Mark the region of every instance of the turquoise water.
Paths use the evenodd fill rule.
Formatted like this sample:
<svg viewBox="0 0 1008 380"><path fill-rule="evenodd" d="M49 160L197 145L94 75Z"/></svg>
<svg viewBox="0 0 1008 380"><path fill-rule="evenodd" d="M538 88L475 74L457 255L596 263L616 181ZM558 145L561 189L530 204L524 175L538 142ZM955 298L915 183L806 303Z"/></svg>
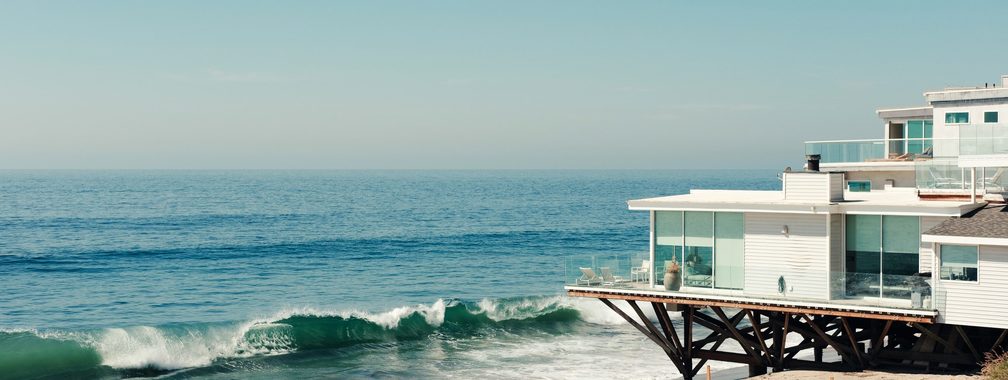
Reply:
<svg viewBox="0 0 1008 380"><path fill-rule="evenodd" d="M661 352L599 303L562 297L563 256L600 252L633 253L647 250L647 214L625 210L627 199L688 192L689 188L778 189L774 171L8 171L0 173L0 373L0 378L113 378L159 376L174 378L451 377L545 377L549 378L672 377L676 374Z"/></svg>

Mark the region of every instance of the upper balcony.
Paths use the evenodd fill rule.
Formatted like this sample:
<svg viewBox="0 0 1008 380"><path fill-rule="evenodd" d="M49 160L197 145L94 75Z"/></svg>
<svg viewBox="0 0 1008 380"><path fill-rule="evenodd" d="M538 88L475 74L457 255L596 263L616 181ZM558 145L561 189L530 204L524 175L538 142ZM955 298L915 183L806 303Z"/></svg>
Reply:
<svg viewBox="0 0 1008 380"><path fill-rule="evenodd" d="M971 125L959 125L958 149L959 167L1003 167L1008 166L1008 126L996 124L975 124Z"/></svg>
<svg viewBox="0 0 1008 380"><path fill-rule="evenodd" d="M910 139L870 139L848 140L812 141L805 142L805 154L820 154L820 163L826 166L848 166L853 164L867 166L897 166L912 170L912 162L921 159L929 159L933 156L934 144L941 143L931 138L912 138Z"/></svg>

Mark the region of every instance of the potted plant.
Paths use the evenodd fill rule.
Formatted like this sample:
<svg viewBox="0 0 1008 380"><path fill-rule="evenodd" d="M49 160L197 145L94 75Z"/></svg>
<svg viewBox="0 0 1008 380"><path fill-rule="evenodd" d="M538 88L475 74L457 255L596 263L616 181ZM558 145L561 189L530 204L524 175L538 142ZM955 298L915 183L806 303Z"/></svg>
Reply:
<svg viewBox="0 0 1008 380"><path fill-rule="evenodd" d="M665 272L663 278L663 282L665 290L678 291L680 287L679 277L680 267L678 263L673 261L666 261L666 267Z"/></svg>

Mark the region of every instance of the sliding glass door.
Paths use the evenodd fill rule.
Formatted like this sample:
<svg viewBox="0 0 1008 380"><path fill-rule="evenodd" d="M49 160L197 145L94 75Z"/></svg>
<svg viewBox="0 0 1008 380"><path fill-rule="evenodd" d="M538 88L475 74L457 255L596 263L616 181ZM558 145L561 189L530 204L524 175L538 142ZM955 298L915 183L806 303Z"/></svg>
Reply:
<svg viewBox="0 0 1008 380"><path fill-rule="evenodd" d="M920 243L919 218L911 216L851 215L846 215L846 253L845 257L846 291L848 296L910 299L912 281L911 276L919 271L919 247Z"/></svg>
<svg viewBox="0 0 1008 380"><path fill-rule="evenodd" d="M655 214L654 226L655 234L655 255L654 270L655 280L657 285L664 285L664 275L668 267L673 263L678 263L681 267L683 256L683 213L680 211L657 211ZM676 281L679 281L678 276Z"/></svg>

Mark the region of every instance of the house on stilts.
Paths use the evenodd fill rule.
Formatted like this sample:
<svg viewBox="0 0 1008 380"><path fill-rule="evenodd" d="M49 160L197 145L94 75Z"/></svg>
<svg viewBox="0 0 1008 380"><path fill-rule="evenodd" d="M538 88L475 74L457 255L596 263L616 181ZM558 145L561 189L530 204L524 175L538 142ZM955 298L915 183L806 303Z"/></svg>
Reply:
<svg viewBox="0 0 1008 380"><path fill-rule="evenodd" d="M795 368L865 369L886 366L913 366L930 371L977 368L986 352L1002 350L1008 342L1008 219L1003 194L1008 193L1008 75L998 84L925 92L926 107L876 110L882 122L882 139L805 142L807 163L803 170L784 170L779 191L692 190L687 194L629 200L629 209L646 212L650 221L650 249L642 254L569 256L565 261L565 290L569 296L597 298L662 349L685 379L692 379L709 360L746 363L752 375ZM742 348L725 349L730 340ZM823 350L835 353L824 360Z"/></svg>

